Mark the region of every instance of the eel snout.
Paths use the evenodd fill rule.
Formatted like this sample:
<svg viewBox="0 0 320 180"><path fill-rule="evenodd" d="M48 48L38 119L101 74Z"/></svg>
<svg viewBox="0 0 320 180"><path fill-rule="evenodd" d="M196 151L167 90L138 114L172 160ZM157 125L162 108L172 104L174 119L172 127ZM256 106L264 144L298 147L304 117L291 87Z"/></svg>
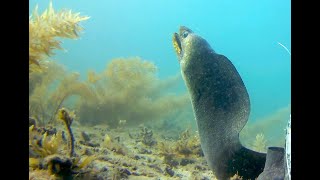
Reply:
<svg viewBox="0 0 320 180"><path fill-rule="evenodd" d="M180 60L182 57L182 50L181 43L178 33L174 33L173 36L172 40L173 46L178 57L179 57L178 59Z"/></svg>

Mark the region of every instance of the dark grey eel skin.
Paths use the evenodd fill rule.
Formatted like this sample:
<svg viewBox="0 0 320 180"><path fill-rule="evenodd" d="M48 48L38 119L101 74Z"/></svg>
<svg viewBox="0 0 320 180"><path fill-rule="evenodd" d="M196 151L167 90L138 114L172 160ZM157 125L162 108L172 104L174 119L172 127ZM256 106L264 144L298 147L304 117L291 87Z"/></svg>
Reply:
<svg viewBox="0 0 320 180"><path fill-rule="evenodd" d="M244 147L239 140L239 134L247 122L250 112L250 101L248 93L244 84L239 74L234 66L228 58L223 55L217 53L213 50L205 39L194 33L187 27L181 25L179 33L173 33L173 45L176 51L180 65L181 73L190 95L191 101L199 132L201 145L206 160L209 166L219 180L227 179L237 173L245 179L255 179L263 172L266 159L266 154L253 151Z"/></svg>

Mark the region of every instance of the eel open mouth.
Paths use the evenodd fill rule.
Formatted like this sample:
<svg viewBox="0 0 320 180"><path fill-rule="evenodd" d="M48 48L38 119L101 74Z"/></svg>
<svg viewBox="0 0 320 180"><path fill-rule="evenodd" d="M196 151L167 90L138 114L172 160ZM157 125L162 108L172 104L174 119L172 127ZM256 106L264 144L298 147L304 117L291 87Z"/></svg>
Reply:
<svg viewBox="0 0 320 180"><path fill-rule="evenodd" d="M174 48L178 57L181 58L182 54L182 50L181 43L178 33L174 33L173 36L172 40Z"/></svg>

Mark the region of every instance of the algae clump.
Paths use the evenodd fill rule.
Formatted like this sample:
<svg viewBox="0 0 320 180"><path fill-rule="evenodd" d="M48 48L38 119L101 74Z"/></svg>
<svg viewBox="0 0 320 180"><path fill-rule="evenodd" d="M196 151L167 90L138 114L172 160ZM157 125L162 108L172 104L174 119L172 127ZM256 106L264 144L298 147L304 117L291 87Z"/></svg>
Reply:
<svg viewBox="0 0 320 180"><path fill-rule="evenodd" d="M80 13L74 13L70 10L63 10L56 12L53 8L52 2L50 2L49 6L40 16L38 13L38 6L36 6L32 14L29 18L29 71L31 72L39 70L41 64L45 58L54 54L53 51L55 49L61 49L61 42L56 37L74 39L78 38L79 34L83 29L79 24L79 22L89 19L89 16L80 16Z"/></svg>
<svg viewBox="0 0 320 180"><path fill-rule="evenodd" d="M107 65L106 69L100 73L96 73L92 71L88 72L87 84L95 98L82 98L78 104L79 110L79 121L83 124L88 124L88 125L105 123L114 128L123 125L118 122L125 119L125 123L128 127L138 125L142 123L151 122L166 118L189 105L189 98L187 94L173 94L168 92L180 80L180 76L172 77L161 81L157 76L157 69L156 65L149 61L144 60L138 57L133 58L122 58L112 59Z"/></svg>

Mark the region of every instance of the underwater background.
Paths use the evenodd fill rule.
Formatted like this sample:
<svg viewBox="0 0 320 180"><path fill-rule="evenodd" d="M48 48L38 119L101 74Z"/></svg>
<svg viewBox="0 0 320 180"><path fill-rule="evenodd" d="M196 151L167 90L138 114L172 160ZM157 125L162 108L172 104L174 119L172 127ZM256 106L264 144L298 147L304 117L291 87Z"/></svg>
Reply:
<svg viewBox="0 0 320 180"><path fill-rule="evenodd" d="M228 57L233 63L239 72L249 92L252 105L252 109L250 117L253 120L267 115L291 103L291 67L290 55L277 43L279 42L291 50L291 9L289 0L277 1L273 0L217 1L204 0L200 1L168 1L154 1L142 0L136 1L120 0L72 1L54 0L54 7L58 9L67 8L91 17L88 21L82 23L85 30L78 41L65 40L63 46L68 52L58 51L54 59L66 65L70 71L75 71L85 74L88 69L102 71L107 60L119 57L127 57L138 56L153 62L158 66L160 78L179 73L179 65L171 43L172 33L176 31L180 25L185 25L207 40L215 51ZM40 10L46 8L49 2L44 0L30 0L29 7L31 13L37 3Z"/></svg>
<svg viewBox="0 0 320 180"><path fill-rule="evenodd" d="M284 146L285 126L289 118L291 107L291 56L283 46L291 51L291 1L287 0L278 1L274 0L246 0L242 1L220 0L203 0L199 1L185 0L177 0L173 1L165 0L158 1L142 0L133 1L125 0L80 0L76 1L52 0L54 10L70 9L74 12L79 12L81 16L91 17L79 23L84 30L78 33L79 37L75 40L60 38L62 50L56 49L48 59L64 66L67 72L78 72L80 82L87 79L88 71L102 73L113 59L140 59L153 63L152 68L156 69L155 76L161 80L172 79L173 86L168 93L173 96L182 96L187 92L180 74L180 67L172 43L172 34L178 31L179 26L183 25L188 27L208 41L215 51L228 57L237 69L246 85L251 100L251 111L249 120L247 125L242 133L253 138L244 138L244 143L248 143L262 136L268 141L267 145ZM196 130L196 125L191 108L191 102L183 106L179 99L176 103L180 110L178 114L183 112L183 117L176 118L178 115L163 117L165 121L171 121L184 127ZM29 0L29 14L31 16L37 4L39 15L48 7L50 0ZM78 115L83 117L89 116L86 112ZM53 91L57 87L53 84L49 88ZM69 108L82 108L78 104ZM136 119L142 119L143 111ZM146 118L159 115L159 114L151 114ZM113 111L109 111L104 115L108 116ZM87 105L84 107L90 107L95 105ZM119 123L123 119L118 117ZM67 101L64 106L69 106ZM127 79L133 78L128 75Z"/></svg>

